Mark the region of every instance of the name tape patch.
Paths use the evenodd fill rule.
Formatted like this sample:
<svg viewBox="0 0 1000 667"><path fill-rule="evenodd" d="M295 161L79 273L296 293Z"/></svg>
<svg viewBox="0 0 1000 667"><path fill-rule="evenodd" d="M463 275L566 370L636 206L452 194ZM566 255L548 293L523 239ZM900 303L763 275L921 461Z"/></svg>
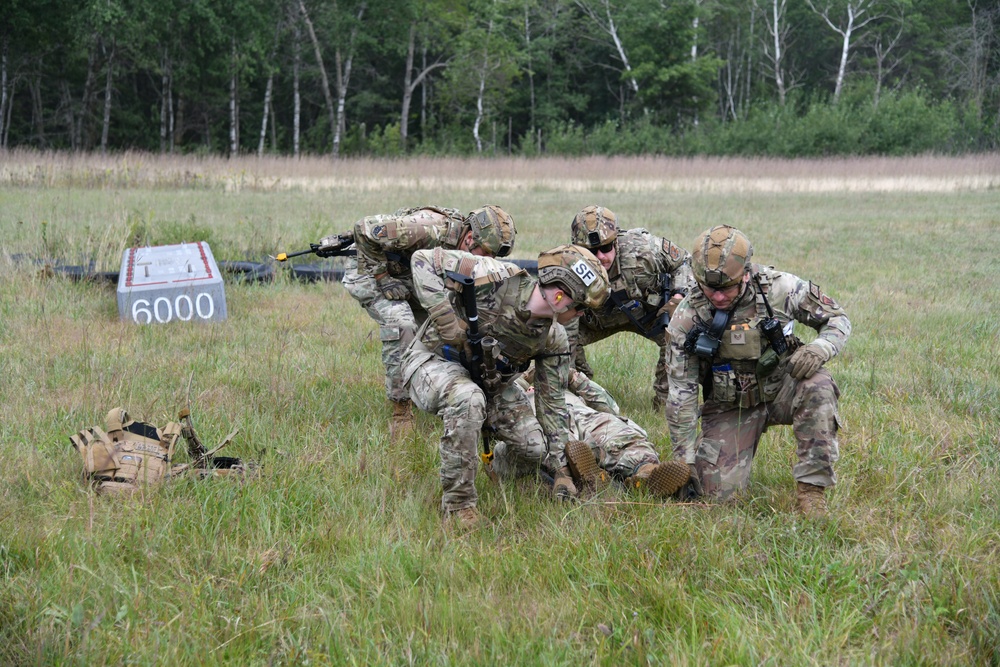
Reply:
<svg viewBox="0 0 1000 667"><path fill-rule="evenodd" d="M589 265L582 260L578 260L572 265L571 269L583 282L588 287L597 279L597 275Z"/></svg>

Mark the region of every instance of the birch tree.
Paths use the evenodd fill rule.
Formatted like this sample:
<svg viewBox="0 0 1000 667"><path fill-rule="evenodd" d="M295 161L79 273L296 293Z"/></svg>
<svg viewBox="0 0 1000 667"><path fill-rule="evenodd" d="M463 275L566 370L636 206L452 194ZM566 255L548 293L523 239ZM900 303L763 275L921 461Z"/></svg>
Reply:
<svg viewBox="0 0 1000 667"><path fill-rule="evenodd" d="M1000 8L992 3L981 3L976 0L966 0L970 13L970 20L965 25L957 26L949 30L947 44L942 51L946 64L946 71L951 90L961 94L972 104L978 119L982 119L987 97L1000 86L1000 13ZM1000 122L1000 109L996 117Z"/></svg>
<svg viewBox="0 0 1000 667"><path fill-rule="evenodd" d="M818 5L814 0L805 0L813 12L820 16L829 28L839 35L841 44L834 93L834 104L838 101L843 88L851 49L852 41L863 28L884 16L880 11L882 4L877 0L827 0Z"/></svg>
<svg viewBox="0 0 1000 667"><path fill-rule="evenodd" d="M754 0L754 8L761 7L766 31L763 42L763 54L770 76L775 82L780 105L785 106L788 91L794 84L789 77L787 69L787 52L790 28L787 16L787 0L769 0L761 6L760 0Z"/></svg>
<svg viewBox="0 0 1000 667"><path fill-rule="evenodd" d="M268 72L268 76L265 88L265 92L262 113L261 127L257 153L259 158L263 156L270 112L272 103L271 99L273 90L274 78L276 68L274 63L276 56L280 38L283 28L282 21L279 19L275 26L273 45L271 49L265 66ZM272 141L272 149L275 148Z"/></svg>
<svg viewBox="0 0 1000 667"><path fill-rule="evenodd" d="M723 56L723 66L719 68L719 114L722 119L737 120L744 117L749 104L753 69L755 65L756 29L760 13L757 2L737 2L728 4L722 8L713 23L715 51Z"/></svg>
<svg viewBox="0 0 1000 667"><path fill-rule="evenodd" d="M440 53L433 62L428 63L426 46L422 47L423 57L419 69L415 69L414 61L418 32L422 32L420 24L415 20L410 24L404 78L400 126L400 133L401 147L406 151L409 133L409 119L412 97L417 87L422 85L426 79L433 71L447 67L449 63L447 56ZM426 34L422 40L426 40Z"/></svg>
<svg viewBox="0 0 1000 667"><path fill-rule="evenodd" d="M606 34L611 41L623 66L625 76L633 92L639 94L639 86L637 80L632 74L632 69L627 52L619 32L619 28L615 21L613 14L616 11L610 0L574 0L575 4Z"/></svg>

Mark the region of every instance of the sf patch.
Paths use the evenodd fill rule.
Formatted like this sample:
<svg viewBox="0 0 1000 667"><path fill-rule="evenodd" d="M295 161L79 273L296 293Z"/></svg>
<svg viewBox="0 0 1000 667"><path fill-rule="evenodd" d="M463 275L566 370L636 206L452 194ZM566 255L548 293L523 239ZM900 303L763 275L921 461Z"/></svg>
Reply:
<svg viewBox="0 0 1000 667"><path fill-rule="evenodd" d="M385 238L387 235L386 226L381 224L373 227L371 233L374 238Z"/></svg>
<svg viewBox="0 0 1000 667"><path fill-rule="evenodd" d="M664 239L663 244L663 248L666 253L670 256L673 261L678 261L680 257L680 251L677 246L674 245L670 242Z"/></svg>

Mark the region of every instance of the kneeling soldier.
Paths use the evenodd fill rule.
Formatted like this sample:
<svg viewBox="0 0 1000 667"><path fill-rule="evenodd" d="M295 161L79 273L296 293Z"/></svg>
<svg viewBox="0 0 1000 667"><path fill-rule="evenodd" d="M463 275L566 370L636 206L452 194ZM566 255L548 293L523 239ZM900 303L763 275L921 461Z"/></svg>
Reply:
<svg viewBox="0 0 1000 667"><path fill-rule="evenodd" d="M419 326L426 318L426 313L414 297L410 264L413 253L418 250L438 247L465 250L477 255L504 257L512 251L517 232L513 220L500 206L488 205L464 215L456 209L427 206L397 210L393 215L373 215L358 220L350 234L326 236L320 241L317 255L322 256L327 248L340 248L346 240L353 239L357 250L356 264L349 262L343 281L344 287L379 325L387 398L394 404L390 432L394 438L405 435L414 427L410 402L402 381L400 367L403 351L413 338Z"/></svg>
<svg viewBox="0 0 1000 667"><path fill-rule="evenodd" d="M668 423L675 456L689 464L705 495L725 499L748 485L752 461L761 435L771 425L792 425L798 443L793 474L796 480L799 511L808 517L826 514L825 488L836 484L833 466L839 456L837 436L839 390L831 374L822 366L842 350L852 329L845 311L815 284L765 266L751 263L752 245L744 233L723 224L703 232L692 249L692 268L697 285L674 312L667 332L670 338ZM791 333L795 320L817 330L818 338L804 345ZM701 432L699 436L698 387L701 383L704 402L700 412Z"/></svg>
<svg viewBox="0 0 1000 667"><path fill-rule="evenodd" d="M536 417L518 424L518 442L524 443L517 455L545 469L555 480L554 493L560 499L578 495L566 465L564 447L570 436L565 397L570 368L569 345L563 325L579 315L579 309L598 307L608 295L607 273L588 250L568 244L539 254L537 280L515 265L454 250L421 250L413 254L412 264L414 293L428 313L428 320L404 354L402 368L404 381L414 405L445 420L440 446L443 511L446 517L453 515L465 527L478 522L477 495L474 483L478 465L477 448L482 428L515 409L526 399L512 383L534 360L536 371ZM498 374L493 382L477 384L473 378L482 376L470 344L470 323L484 335L494 339L492 362ZM473 313L465 290L474 290Z"/></svg>

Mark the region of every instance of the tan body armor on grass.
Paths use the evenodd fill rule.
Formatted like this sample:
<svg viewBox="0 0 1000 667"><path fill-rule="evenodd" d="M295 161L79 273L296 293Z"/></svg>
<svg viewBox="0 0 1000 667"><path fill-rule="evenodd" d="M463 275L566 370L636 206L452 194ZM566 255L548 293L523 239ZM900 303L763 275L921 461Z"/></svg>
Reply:
<svg viewBox="0 0 1000 667"><path fill-rule="evenodd" d="M256 468L255 464L234 458L213 456L216 452L231 441L238 431L231 432L222 443L210 451L206 451L194 431L188 410L181 411L180 416L184 425L170 421L162 430L150 424L131 420L124 408L114 408L106 417L106 431L94 426L69 437L82 459L85 477L93 482L97 493L135 492L146 485L155 484L177 475L191 471L202 477L236 473L241 475ZM192 463L171 465L177 440L182 434L185 438Z"/></svg>
<svg viewBox="0 0 1000 667"><path fill-rule="evenodd" d="M106 420L107 431L94 427L82 430L77 434L70 436L70 440L82 458L85 475L95 483L95 488L99 493L136 491L143 485L158 483L170 475L170 468L176 442L181 433L181 425L172 421L162 430L152 425L131 420L123 408L115 408L108 413Z"/></svg>

